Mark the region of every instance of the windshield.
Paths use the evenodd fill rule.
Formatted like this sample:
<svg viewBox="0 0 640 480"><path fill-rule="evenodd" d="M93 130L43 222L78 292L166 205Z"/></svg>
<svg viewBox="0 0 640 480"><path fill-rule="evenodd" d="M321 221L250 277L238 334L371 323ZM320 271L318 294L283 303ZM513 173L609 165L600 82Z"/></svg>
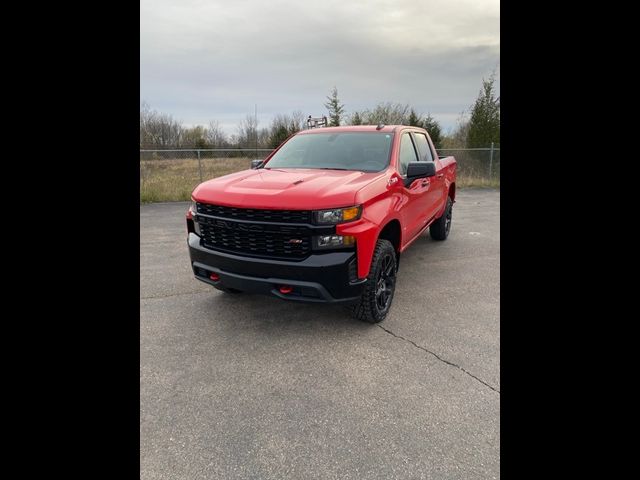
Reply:
<svg viewBox="0 0 640 480"><path fill-rule="evenodd" d="M344 132L340 133L318 133L298 135L293 137L280 148L267 163L264 168L301 168L320 169L353 170L368 172L378 172L388 167L392 138L392 134L379 132Z"/></svg>

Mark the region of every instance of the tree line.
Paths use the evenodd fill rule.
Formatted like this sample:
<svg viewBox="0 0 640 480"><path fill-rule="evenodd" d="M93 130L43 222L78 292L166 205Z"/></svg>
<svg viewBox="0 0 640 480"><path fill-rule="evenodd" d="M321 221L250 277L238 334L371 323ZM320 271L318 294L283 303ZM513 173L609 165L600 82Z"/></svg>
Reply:
<svg viewBox="0 0 640 480"><path fill-rule="evenodd" d="M335 86L326 98L327 117L330 126L353 125L401 124L426 128L437 148L476 148L489 147L491 143L500 144L500 99L495 97L495 77L493 73L489 78L482 81L482 87L476 100L467 112L462 113L455 128L445 135L438 121L430 114L417 113L411 105L387 102L381 102L372 108L348 113L338 96L338 91ZM260 127L257 119L250 113L238 124L234 133L228 136L217 120L212 120L206 125L198 125L194 127L186 127L171 115L154 110L148 103L143 101L140 112L140 148L149 149L184 148L261 148L268 149L275 148L290 136L306 127L306 116L300 111L295 111L290 114L277 114L266 127Z"/></svg>

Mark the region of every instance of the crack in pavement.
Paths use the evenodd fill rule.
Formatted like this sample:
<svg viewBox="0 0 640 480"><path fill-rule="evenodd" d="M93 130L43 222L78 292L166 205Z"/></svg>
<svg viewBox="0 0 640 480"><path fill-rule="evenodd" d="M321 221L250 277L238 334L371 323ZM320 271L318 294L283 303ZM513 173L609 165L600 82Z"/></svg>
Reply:
<svg viewBox="0 0 640 480"><path fill-rule="evenodd" d="M390 330L378 324L377 326L386 332L395 337L403 340L412 344L417 348L422 350L432 355L442 362L451 366L455 367L459 369L466 374L499 394L500 394L500 391L484 381L469 372L462 367L458 365L440 357L440 356L433 352L417 344L411 340L396 334Z"/></svg>

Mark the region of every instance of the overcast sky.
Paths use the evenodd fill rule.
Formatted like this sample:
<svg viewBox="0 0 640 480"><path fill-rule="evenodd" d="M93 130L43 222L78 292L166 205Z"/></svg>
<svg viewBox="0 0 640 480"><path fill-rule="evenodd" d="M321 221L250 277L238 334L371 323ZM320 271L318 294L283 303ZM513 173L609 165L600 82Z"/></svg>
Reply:
<svg viewBox="0 0 640 480"><path fill-rule="evenodd" d="M482 80L497 70L497 85L499 90L499 0L268 0L140 0L140 98L153 108L170 114L187 125L206 124L211 120L218 120L228 134L235 133L237 123L257 107L260 127L267 127L273 115L300 110L306 115L320 116L327 113L323 103L335 84L347 113L372 107L380 102L409 103L420 113L431 113L446 130L454 126L461 112L468 109L478 95Z"/></svg>

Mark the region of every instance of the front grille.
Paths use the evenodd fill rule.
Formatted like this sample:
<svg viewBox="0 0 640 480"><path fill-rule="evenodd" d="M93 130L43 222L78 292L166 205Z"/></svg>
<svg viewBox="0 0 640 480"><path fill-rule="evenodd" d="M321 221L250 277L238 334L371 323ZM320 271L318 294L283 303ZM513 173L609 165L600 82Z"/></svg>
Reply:
<svg viewBox="0 0 640 480"><path fill-rule="evenodd" d="M249 209L206 204L197 202L197 212L202 214L215 216L225 218L243 220L251 220L269 222L296 223L303 223L307 224L311 223L311 211L307 210L276 210L254 209Z"/></svg>
<svg viewBox="0 0 640 480"><path fill-rule="evenodd" d="M272 225L256 224L203 217L198 217L203 247L236 253L287 259L303 259L311 253L311 235L310 230L304 227L297 227L282 225Z"/></svg>

